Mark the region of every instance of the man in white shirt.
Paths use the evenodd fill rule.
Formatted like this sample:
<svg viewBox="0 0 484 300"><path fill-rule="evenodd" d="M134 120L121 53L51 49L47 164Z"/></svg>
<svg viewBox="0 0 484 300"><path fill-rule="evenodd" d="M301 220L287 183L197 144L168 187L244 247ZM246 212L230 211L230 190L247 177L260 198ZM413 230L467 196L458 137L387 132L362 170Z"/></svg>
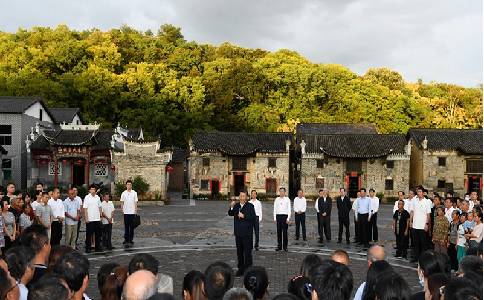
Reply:
<svg viewBox="0 0 484 300"><path fill-rule="evenodd" d="M398 200L396 201L395 202L393 209L393 215L398 209L398 205L399 201L403 201L404 203L404 210L405 210L410 213L409 209L410 209L409 205L410 203L409 199L405 199L405 193L402 191L398 191Z"/></svg>
<svg viewBox="0 0 484 300"><path fill-rule="evenodd" d="M80 215L81 207L75 197L75 194L73 188L68 189L68 198L64 199L65 215L66 219L65 220L65 244L70 246L71 248L75 249L77 245L76 246L77 232L77 225L80 219Z"/></svg>
<svg viewBox="0 0 484 300"><path fill-rule="evenodd" d="M101 222L101 202L99 197L96 193L97 188L95 184L91 184L89 188L89 194L86 195L83 202L84 216L86 224L86 239L85 243L86 247L86 254L91 252L92 235L95 234L95 251L98 252L102 251L101 242L102 229Z"/></svg>
<svg viewBox="0 0 484 300"><path fill-rule="evenodd" d="M104 191L101 205L102 213L101 217L102 222L103 234L102 233L103 247L106 249L111 250L114 248L111 241L113 221L114 213L115 209L112 201L110 201L110 193Z"/></svg>
<svg viewBox="0 0 484 300"><path fill-rule="evenodd" d="M32 210L35 212L38 206L42 205L42 195L43 191L36 191L35 194L36 194L36 198L31 204Z"/></svg>
<svg viewBox="0 0 484 300"><path fill-rule="evenodd" d="M257 193L254 189L251 192L251 198L249 202L254 206L256 217L254 222L254 226L255 242L254 247L256 251L259 251L259 225L262 220L262 207L261 203L257 198Z"/></svg>
<svg viewBox="0 0 484 300"><path fill-rule="evenodd" d="M421 254L427 249L427 236L430 224L431 203L425 197L424 199L423 188L419 187L417 190L417 198L412 202L410 223L412 224L412 228L414 241L414 257L412 262L416 262Z"/></svg>
<svg viewBox="0 0 484 300"><path fill-rule="evenodd" d="M305 213L307 206L307 202L303 192L300 188L297 193L298 195L294 199L295 225L296 223L296 240L299 240L300 233L300 227L302 227L302 232L303 240L306 241L306 232L305 217Z"/></svg>
<svg viewBox="0 0 484 300"><path fill-rule="evenodd" d="M360 233L359 224L357 218L358 213L357 212L358 202L358 198L360 198L360 191L357 191L357 197L352 203L352 209L354 213L354 220L355 234L354 243L360 243Z"/></svg>
<svg viewBox="0 0 484 300"><path fill-rule="evenodd" d="M79 234L82 221L83 216L82 215L83 210L81 209L79 217L79 220L77 224L77 234L75 242L77 248L78 242ZM79 204L80 209L81 208L83 207L83 203L82 198L78 196L78 190L75 186L74 188L73 186L74 196L76 200Z"/></svg>
<svg viewBox="0 0 484 300"><path fill-rule="evenodd" d="M375 196L375 191L372 187L370 190L369 188L369 195L371 206L371 218L369 224L370 227L368 233L368 240L371 241L373 240L376 243L378 240L378 230L377 219L379 207L379 198Z"/></svg>
<svg viewBox="0 0 484 300"><path fill-rule="evenodd" d="M50 242L52 246L59 245L62 238L62 231L63 223L65 216L65 211L63 201L59 199L60 193L58 188L54 188L52 191L52 198L48 200L48 204L51 208L53 217L52 216L51 231L51 240Z"/></svg>
<svg viewBox="0 0 484 300"><path fill-rule="evenodd" d="M288 239L287 231L288 229L288 225L290 221L291 211L291 203L289 198L285 196L286 190L283 186L279 190L279 197L276 198L274 202L274 221L277 225L277 241L278 245L276 251L280 251L282 250L287 251Z"/></svg>
<svg viewBox="0 0 484 300"><path fill-rule="evenodd" d="M123 204L122 208L124 216L124 229L125 227L124 240L123 245L128 245L133 246L134 230L134 218L137 213L137 205L138 199L136 191L132 190L132 181L127 179L126 184L126 189L121 195L120 200Z"/></svg>
<svg viewBox="0 0 484 300"><path fill-rule="evenodd" d="M449 223L452 222L452 214L455 209L454 208L452 204L452 200L449 198L447 198L444 203L445 209L445 215L449 222Z"/></svg>

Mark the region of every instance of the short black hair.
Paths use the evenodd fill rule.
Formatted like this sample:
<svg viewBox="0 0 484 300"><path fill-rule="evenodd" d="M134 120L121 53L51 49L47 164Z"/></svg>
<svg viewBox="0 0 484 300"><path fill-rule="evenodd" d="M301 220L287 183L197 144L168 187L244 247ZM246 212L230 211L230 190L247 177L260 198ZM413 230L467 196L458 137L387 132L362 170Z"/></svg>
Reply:
<svg viewBox="0 0 484 300"><path fill-rule="evenodd" d="M402 276L394 272L390 272L388 273L384 273L379 276L375 286L375 294L378 300L391 300L396 299L405 300L409 300L411 295L409 286L405 280Z"/></svg>
<svg viewBox="0 0 484 300"><path fill-rule="evenodd" d="M197 288L201 288L204 284L205 278L204 274L199 271L195 270L192 270L185 275L183 280L182 293L182 298L185 291L187 291L193 300L194 299L198 296L193 295L194 292L196 292Z"/></svg>
<svg viewBox="0 0 484 300"><path fill-rule="evenodd" d="M11 248L6 252L5 256L5 260L8 266L8 269L12 277L19 281L22 277L26 271L27 267L32 266L33 260L35 255L33 251L29 248L25 246L16 246Z"/></svg>
<svg viewBox="0 0 484 300"><path fill-rule="evenodd" d="M257 191L254 189L250 191L252 192L251 193L255 192L257 195Z"/></svg>
<svg viewBox="0 0 484 300"><path fill-rule="evenodd" d="M319 189L318 193L321 192L325 191L323 190L325 189Z"/></svg>
<svg viewBox="0 0 484 300"><path fill-rule="evenodd" d="M213 300L221 300L226 292L233 287L234 281L234 273L232 268L227 264L223 262L219 261L211 264L207 267L204 273L205 277L205 288L206 294L208 299Z"/></svg>
<svg viewBox="0 0 484 300"><path fill-rule="evenodd" d="M366 189L365 188L361 188L359 191L361 192L362 191L366 192Z"/></svg>
<svg viewBox="0 0 484 300"><path fill-rule="evenodd" d="M96 190L97 190L97 186L95 184L91 184L90 186L89 184L89 190L93 188Z"/></svg>
<svg viewBox="0 0 484 300"><path fill-rule="evenodd" d="M449 257L444 254L438 253L432 250L427 250L420 255L418 260L418 264L423 273L424 277L428 278L431 274L439 273L450 274L450 266Z"/></svg>
<svg viewBox="0 0 484 300"><path fill-rule="evenodd" d="M0 282L3 284L0 284L0 295L1 299L6 299L6 297L8 293L11 289L12 288L11 279L7 271L2 268L0 268Z"/></svg>
<svg viewBox="0 0 484 300"><path fill-rule="evenodd" d="M405 195L405 192L401 190L400 190L396 193L399 194L397 193L402 193L402 195Z"/></svg>
<svg viewBox="0 0 484 300"><path fill-rule="evenodd" d="M479 291L471 281L465 278L456 277L452 279L445 285L444 294L444 299L447 300L473 299L482 299L482 291Z"/></svg>
<svg viewBox="0 0 484 300"><path fill-rule="evenodd" d="M145 270L149 271L155 275L155 276L158 274L159 262L153 255L146 253L138 253L133 257L129 263L128 268L128 270L129 274L133 274L135 272L139 270Z"/></svg>
<svg viewBox="0 0 484 300"><path fill-rule="evenodd" d="M309 279L309 278L300 275L291 279L288 284L288 288L287 288L289 293L296 296L298 299L305 300L311 300L312 286Z"/></svg>
<svg viewBox="0 0 484 300"><path fill-rule="evenodd" d="M429 291L432 296L432 300L436 300L441 298L440 287L445 286L450 279L450 277L445 274L440 273L436 273L427 278L427 286Z"/></svg>
<svg viewBox="0 0 484 300"><path fill-rule="evenodd" d="M132 180L128 179L128 181L127 179L125 184L131 183L132 184L133 183Z"/></svg>
<svg viewBox="0 0 484 300"><path fill-rule="evenodd" d="M243 282L246 289L253 295L254 299L261 299L266 294L269 283L269 280L267 272L265 268L261 266L253 266L245 271Z"/></svg>
<svg viewBox="0 0 484 300"><path fill-rule="evenodd" d="M469 272L481 273L482 275L483 271L483 267L482 265L483 263L481 258L477 256L473 255L467 255L462 258L462 259L459 264L459 272L463 274L465 274Z"/></svg>
<svg viewBox="0 0 484 300"><path fill-rule="evenodd" d="M29 247L35 254L39 253L45 245L49 244L49 240L47 230L43 225L39 224L32 224L32 225L23 230L19 238L20 244Z"/></svg>
<svg viewBox="0 0 484 300"><path fill-rule="evenodd" d="M84 280L86 276L89 276L89 262L87 258L82 254L76 251L74 251L65 255L60 259L59 263L54 266L54 273L64 280L65 280L67 284L71 290L76 292L80 290L82 286Z"/></svg>
<svg viewBox="0 0 484 300"><path fill-rule="evenodd" d="M98 288L100 291L106 281L107 278L111 273L113 269L119 266L119 264L117 263L111 262L109 263L103 264L100 268L97 274L97 280Z"/></svg>
<svg viewBox="0 0 484 300"><path fill-rule="evenodd" d="M379 260L372 263L368 269L366 278L366 282L365 286L363 290L363 295L362 299L375 299L375 288L377 283L382 275L383 274L387 274L393 272L393 268L388 262L383 260Z"/></svg>
<svg viewBox="0 0 484 300"><path fill-rule="evenodd" d="M279 190L282 190L286 191L286 188L284 187L280 187Z"/></svg>
<svg viewBox="0 0 484 300"><path fill-rule="evenodd" d="M55 300L67 300L69 296L69 291L63 282L61 278L52 274L46 274L39 279L29 290L27 299L30 300L44 299Z"/></svg>
<svg viewBox="0 0 484 300"><path fill-rule="evenodd" d="M330 260L326 260L321 264L311 269L309 278L313 289L316 293L319 300L330 299L335 299L348 300L350 299L353 287L353 276L349 268L342 264Z"/></svg>
<svg viewBox="0 0 484 300"><path fill-rule="evenodd" d="M300 274L309 278L309 273L312 268L322 263L322 261L321 257L315 254L310 254L306 255L301 264L300 269Z"/></svg>
<svg viewBox="0 0 484 300"><path fill-rule="evenodd" d="M375 191L372 187L371 189L370 187L369 192L375 192Z"/></svg>

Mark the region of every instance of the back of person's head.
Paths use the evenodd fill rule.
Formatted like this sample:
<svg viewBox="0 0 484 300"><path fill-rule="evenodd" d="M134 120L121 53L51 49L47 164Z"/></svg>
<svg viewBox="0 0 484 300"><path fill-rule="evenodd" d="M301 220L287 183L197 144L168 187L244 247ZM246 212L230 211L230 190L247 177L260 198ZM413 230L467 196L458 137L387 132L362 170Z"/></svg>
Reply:
<svg viewBox="0 0 484 300"><path fill-rule="evenodd" d="M100 268L97 274L97 278L98 290L100 291L104 285L105 282L107 277L111 274L113 269L119 266L119 264L117 263L111 262L109 263L103 264Z"/></svg>
<svg viewBox="0 0 484 300"><path fill-rule="evenodd" d="M148 300L175 300L175 298L172 294L166 293L157 293L147 299Z"/></svg>
<svg viewBox="0 0 484 300"><path fill-rule="evenodd" d="M378 281L383 274L387 274L394 271L391 266L388 262L383 260L379 260L372 263L367 272L366 282L365 287L363 291L363 295L362 299L368 299L375 300L375 288Z"/></svg>
<svg viewBox="0 0 484 300"><path fill-rule="evenodd" d="M53 247L52 246L49 257L48 270L49 272L53 272L55 265L59 264L60 259L68 253L70 253L74 251L76 251L69 246L65 245L57 245Z"/></svg>
<svg viewBox="0 0 484 300"><path fill-rule="evenodd" d="M159 262L155 257L150 254L146 253L138 253L130 260L128 268L129 274L133 274L135 272L139 270L147 270L151 272L156 276L158 273Z"/></svg>
<svg viewBox="0 0 484 300"><path fill-rule="evenodd" d="M103 300L117 300L121 298L122 293L125 282L128 276L128 269L124 266L116 266L112 271L106 278L105 282L100 291L101 296Z"/></svg>
<svg viewBox="0 0 484 300"><path fill-rule="evenodd" d="M47 274L39 279L29 290L27 300L39 300L43 299L56 300L66 300L70 297L68 288L63 280L56 276L51 274Z"/></svg>
<svg viewBox="0 0 484 300"><path fill-rule="evenodd" d="M424 277L427 278L431 275L437 273L441 273L450 274L450 266L448 257L444 254L437 253L432 250L427 250L421 254L418 260L418 265L419 269Z"/></svg>
<svg viewBox="0 0 484 300"><path fill-rule="evenodd" d="M227 291L233 287L234 279L234 274L233 270L230 266L223 262L216 262L209 265L206 269L204 273L205 277L205 289L208 300L218 300L222 299L224 295Z"/></svg>
<svg viewBox="0 0 484 300"><path fill-rule="evenodd" d="M8 271L2 268L0 268L0 299L7 299L7 296L12 297L12 296L17 297L20 295L9 295L9 293L11 293L13 288L15 288L16 283L14 278L10 275Z"/></svg>
<svg viewBox="0 0 484 300"><path fill-rule="evenodd" d="M37 224L32 224L32 225L23 230L19 238L21 244L30 248L37 254L47 245L49 245L49 240L47 230L43 225Z"/></svg>
<svg viewBox="0 0 484 300"><path fill-rule="evenodd" d="M157 280L155 275L151 272L147 270L139 270L129 275L124 285L122 299L127 300L145 300L157 293Z"/></svg>
<svg viewBox="0 0 484 300"><path fill-rule="evenodd" d="M224 294L223 299L224 300L253 300L253 298L250 292L244 288L231 288Z"/></svg>
<svg viewBox="0 0 484 300"><path fill-rule="evenodd" d="M482 273L468 272L461 277L467 279L473 283L474 285L480 292L482 295L483 287L483 275Z"/></svg>
<svg viewBox="0 0 484 300"><path fill-rule="evenodd" d="M195 270L192 270L186 274L183 280L182 295L183 299L187 294L190 295L191 300L192 299L200 299L204 292L204 284L205 278L204 274L199 271Z"/></svg>
<svg viewBox="0 0 484 300"><path fill-rule="evenodd" d="M446 285L447 283L450 279L450 277L445 274L441 273L437 273L428 277L427 282L427 288L426 293L430 294L425 296L425 297L432 300L440 300L441 295L440 290L441 287Z"/></svg>
<svg viewBox="0 0 484 300"><path fill-rule="evenodd" d="M254 266L250 268L245 272L243 283L244 281L244 286L252 295L254 299L262 299L267 292L267 289L269 284L269 280L267 272L265 268L260 266Z"/></svg>
<svg viewBox="0 0 484 300"><path fill-rule="evenodd" d="M67 284L70 290L77 292L81 290L84 286L84 290L87 287L89 275L89 262L85 256L77 251L73 251L64 255L54 267L54 273L64 280Z"/></svg>
<svg viewBox="0 0 484 300"><path fill-rule="evenodd" d="M382 246L378 245L373 245L375 246L370 247L367 252L367 259L368 265L370 265L375 262L385 260L386 255L385 250Z"/></svg>
<svg viewBox="0 0 484 300"><path fill-rule="evenodd" d="M319 265L323 261L321 257L315 254L308 254L303 260L300 269L300 274L304 276L309 278L309 273L311 269L315 266Z"/></svg>
<svg viewBox="0 0 484 300"><path fill-rule="evenodd" d="M5 256L5 260L7 264L10 275L18 281L22 278L29 268L33 274L33 270L34 268L33 263L34 255L33 251L29 248L25 246L16 246L11 248L6 252Z"/></svg>
<svg viewBox="0 0 484 300"><path fill-rule="evenodd" d="M331 258L333 261L341 263L345 265L349 265L350 259L348 254L345 250L341 249L337 249L339 250L336 250L332 253Z"/></svg>
<svg viewBox="0 0 484 300"><path fill-rule="evenodd" d="M300 275L291 279L288 284L288 293L289 293L295 296L300 300L310 300L311 298L312 286L310 282L309 278Z"/></svg>
<svg viewBox="0 0 484 300"><path fill-rule="evenodd" d="M482 292L477 289L472 282L467 279L458 277L456 278L452 278L446 285L444 289L444 300L482 300Z"/></svg>
<svg viewBox="0 0 484 300"><path fill-rule="evenodd" d="M295 295L288 293L281 293L283 294L276 295L276 296L271 299L273 300L298 300L298 299Z"/></svg>
<svg viewBox="0 0 484 300"><path fill-rule="evenodd" d="M353 287L353 277L351 272L348 267L340 263L335 262L331 260L324 260L321 264L314 267L310 270L310 277L309 277L313 290L312 294L316 293L318 299L321 300L325 299L338 300L346 300L350 298Z"/></svg>
<svg viewBox="0 0 484 300"><path fill-rule="evenodd" d="M400 275L394 272L389 272L379 276L379 279L376 284L374 292L377 297L372 299L384 300L409 300L411 295L410 289L407 283L404 278Z"/></svg>
<svg viewBox="0 0 484 300"><path fill-rule="evenodd" d="M462 275L468 272L483 273L483 262L481 258L477 256L466 256L468 255L464 256L459 264L459 269L458 273L462 274Z"/></svg>

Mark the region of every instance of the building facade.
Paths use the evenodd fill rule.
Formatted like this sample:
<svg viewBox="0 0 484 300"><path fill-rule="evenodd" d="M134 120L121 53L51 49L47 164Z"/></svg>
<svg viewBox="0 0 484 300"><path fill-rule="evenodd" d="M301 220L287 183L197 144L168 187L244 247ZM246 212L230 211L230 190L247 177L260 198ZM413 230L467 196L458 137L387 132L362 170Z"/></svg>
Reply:
<svg viewBox="0 0 484 300"><path fill-rule="evenodd" d="M199 132L194 135L190 141L190 155L188 159L188 173L190 197L203 196L217 197L221 195L230 197L237 196L241 190L256 190L260 196L274 197L277 193L279 186L288 189L291 179L289 175L290 161L289 155L292 143L292 135L285 133L251 133L217 132Z"/></svg>
<svg viewBox="0 0 484 300"><path fill-rule="evenodd" d="M442 194L448 191L452 191L462 198L466 192L477 191L480 195L482 192L482 159L483 133L482 129L409 129L408 138L412 146L410 173L411 180L410 185L415 186L421 185L433 192L438 192Z"/></svg>

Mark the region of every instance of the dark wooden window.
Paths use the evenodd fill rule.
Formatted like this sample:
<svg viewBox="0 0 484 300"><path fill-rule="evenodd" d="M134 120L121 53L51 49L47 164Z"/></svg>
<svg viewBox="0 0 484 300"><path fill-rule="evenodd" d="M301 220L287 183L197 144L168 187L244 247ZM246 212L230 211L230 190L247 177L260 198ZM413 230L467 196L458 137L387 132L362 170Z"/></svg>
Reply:
<svg viewBox="0 0 484 300"><path fill-rule="evenodd" d="M483 164L482 166L483 161L481 160L467 160L466 163L466 173L477 174L482 174L483 172Z"/></svg>
<svg viewBox="0 0 484 300"><path fill-rule="evenodd" d="M247 158L245 157L234 157L232 160L232 170L243 171L247 170Z"/></svg>
<svg viewBox="0 0 484 300"><path fill-rule="evenodd" d="M394 183L393 179L386 179L385 182L385 190L393 190L394 188Z"/></svg>
<svg viewBox="0 0 484 300"><path fill-rule="evenodd" d="M446 181L444 180L438 180L437 184L437 188L438 188L442 189L446 187Z"/></svg>
<svg viewBox="0 0 484 300"><path fill-rule="evenodd" d="M446 183L445 186L446 191L453 191L453 183Z"/></svg>
<svg viewBox="0 0 484 300"><path fill-rule="evenodd" d="M206 167L210 166L210 158L202 158L202 164L205 168Z"/></svg>
<svg viewBox="0 0 484 300"><path fill-rule="evenodd" d="M271 168L276 168L277 166L277 159L275 158L268 158L268 167Z"/></svg>
<svg viewBox="0 0 484 300"><path fill-rule="evenodd" d="M12 126L10 125L0 125L0 145L11 145L12 143Z"/></svg>
<svg viewBox="0 0 484 300"><path fill-rule="evenodd" d="M387 168L389 169L393 169L394 167L394 161L388 160L387 159L386 164Z"/></svg>
<svg viewBox="0 0 484 300"><path fill-rule="evenodd" d="M320 189L324 188L324 178L316 178L316 189Z"/></svg>
<svg viewBox="0 0 484 300"><path fill-rule="evenodd" d="M11 135L12 133L12 126L10 125L0 125L0 134L5 135Z"/></svg>
<svg viewBox="0 0 484 300"><path fill-rule="evenodd" d="M322 159L318 159L316 160L317 168L324 168L324 160Z"/></svg>
<svg viewBox="0 0 484 300"><path fill-rule="evenodd" d="M3 159L1 169L3 173L3 177L5 181L9 181L12 180L12 160L10 159Z"/></svg>
<svg viewBox="0 0 484 300"><path fill-rule="evenodd" d="M266 194L269 195L276 195L277 189L277 182L275 178L266 178Z"/></svg>
<svg viewBox="0 0 484 300"><path fill-rule="evenodd" d="M41 108L39 111L39 120L42 121L43 121L43 111Z"/></svg>
<svg viewBox="0 0 484 300"><path fill-rule="evenodd" d="M200 189L201 190L209 190L209 180L201 180Z"/></svg>
<svg viewBox="0 0 484 300"><path fill-rule="evenodd" d="M361 172L362 168L362 161L360 160L355 160L351 159L346 161L346 168L347 172Z"/></svg>
<svg viewBox="0 0 484 300"><path fill-rule="evenodd" d="M438 166L442 166L442 167L446 166L446 157L438 157Z"/></svg>

